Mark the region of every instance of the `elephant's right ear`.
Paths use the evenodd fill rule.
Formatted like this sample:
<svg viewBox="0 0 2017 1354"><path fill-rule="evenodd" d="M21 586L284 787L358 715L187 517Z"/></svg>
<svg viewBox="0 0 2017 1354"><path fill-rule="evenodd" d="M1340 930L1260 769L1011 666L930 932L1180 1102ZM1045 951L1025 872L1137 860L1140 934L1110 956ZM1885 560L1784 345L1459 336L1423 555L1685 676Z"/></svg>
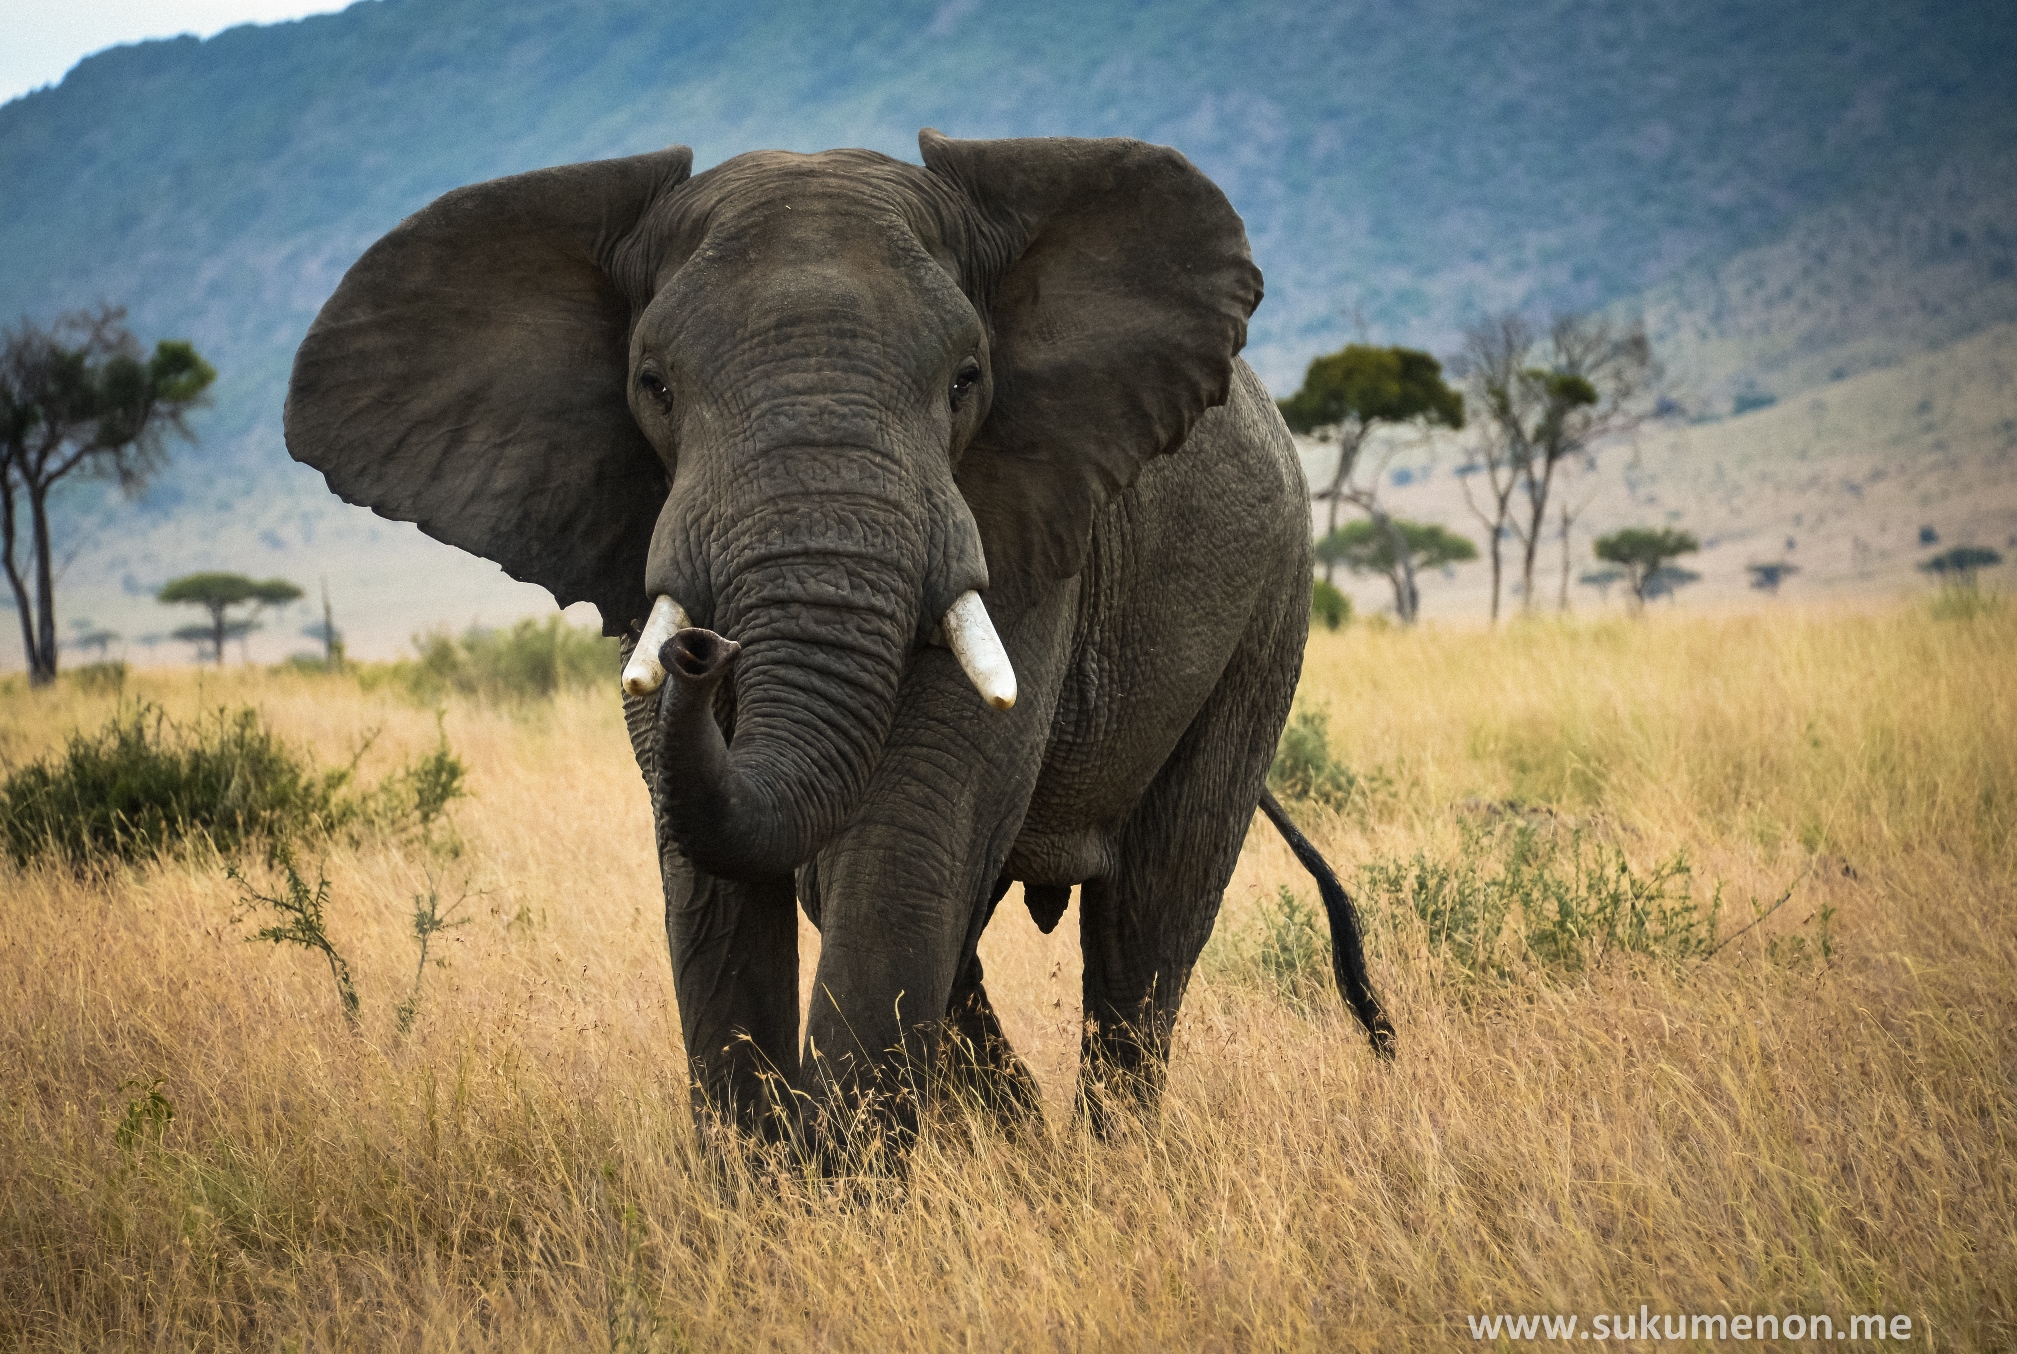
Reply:
<svg viewBox="0 0 2017 1354"><path fill-rule="evenodd" d="M336 494L500 564L512 577L548 588L561 606L586 599L599 606L607 633L618 633L645 610L644 559L666 488L665 470L631 416L626 389L634 298L611 277L627 240L650 207L690 176L692 153L683 146L647 155L547 169L454 190L403 222L360 257L324 306L296 355L284 414L290 455L322 471Z"/></svg>

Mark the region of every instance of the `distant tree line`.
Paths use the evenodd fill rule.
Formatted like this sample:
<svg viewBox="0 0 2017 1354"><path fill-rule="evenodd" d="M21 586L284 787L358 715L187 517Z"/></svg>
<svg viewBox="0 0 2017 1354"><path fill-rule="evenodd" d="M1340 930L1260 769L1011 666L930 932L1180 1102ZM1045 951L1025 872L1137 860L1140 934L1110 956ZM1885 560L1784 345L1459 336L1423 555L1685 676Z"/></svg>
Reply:
<svg viewBox="0 0 2017 1354"><path fill-rule="evenodd" d="M1566 612L1574 566L1573 529L1594 497L1597 448L1673 405L1651 399L1662 372L1642 326L1598 315L1569 314L1538 331L1519 315L1496 316L1468 330L1461 352L1446 364L1419 350L1354 343L1311 361L1300 389L1278 403L1289 428L1339 449L1331 476L1311 489L1321 525L1312 551L1322 573L1313 585L1312 618L1335 630L1350 616L1350 602L1334 585L1336 567L1386 578L1394 592L1393 614L1405 625L1419 617L1419 576L1479 558L1477 544L1444 526L1396 518L1380 499L1384 484L1407 482L1393 462L1439 430L1467 430L1465 461L1456 468L1464 503L1486 533L1491 620L1500 619L1510 570L1523 612L1539 606L1538 568L1544 539L1561 543L1555 606ZM1590 543L1598 565L1577 579L1604 594L1622 584L1634 611L1701 578L1678 561L1702 548L1690 531L1664 527L1625 527ZM1959 545L1919 564L1951 593L1974 593L1979 572L2003 562L1993 548ZM1800 568L1784 558L1747 564L1751 587L1772 594ZM1340 511L1348 505L1363 516L1340 525ZM1937 532L1925 526L1921 546L1938 544Z"/></svg>
<svg viewBox="0 0 2017 1354"><path fill-rule="evenodd" d="M1311 362L1301 388L1278 404L1291 429L1339 447L1332 478L1311 494L1325 509L1314 552L1329 586L1336 566L1387 577L1395 593L1395 615L1406 625L1419 616L1419 574L1478 559L1477 544L1441 525L1404 521L1386 511L1379 493L1411 432L1424 435L1435 429L1471 430L1470 459L1457 469L1465 503L1485 530L1491 574L1490 615L1495 622L1501 614L1507 574L1506 543L1517 543L1515 566L1522 609L1535 609L1540 547L1551 531L1562 541L1557 606L1566 610L1573 566L1572 527L1594 494L1573 489L1570 480L1593 470L1596 444L1633 428L1645 415L1644 398L1660 373L1642 326L1593 315L1562 315L1541 334L1515 314L1475 325L1448 369L1462 389L1444 380L1444 364L1422 350L1355 343ZM1671 564L1685 532L1607 541L1613 570L1584 578L1605 587L1624 580L1636 603L1680 583L1682 573ZM1342 505L1358 508L1364 519L1339 526ZM1320 598L1318 611L1328 623L1337 606ZM1669 552L1648 564L1654 544Z"/></svg>

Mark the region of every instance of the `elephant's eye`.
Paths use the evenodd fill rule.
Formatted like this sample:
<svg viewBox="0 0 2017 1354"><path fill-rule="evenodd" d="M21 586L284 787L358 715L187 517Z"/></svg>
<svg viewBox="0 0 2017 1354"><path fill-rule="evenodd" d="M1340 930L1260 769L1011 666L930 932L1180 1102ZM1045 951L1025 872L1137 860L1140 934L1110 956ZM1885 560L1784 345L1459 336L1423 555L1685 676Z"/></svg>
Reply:
<svg viewBox="0 0 2017 1354"><path fill-rule="evenodd" d="M671 400L671 392L663 379L656 372L644 371L639 374L637 381L639 387L653 403L662 409L668 408Z"/></svg>
<svg viewBox="0 0 2017 1354"><path fill-rule="evenodd" d="M950 389L951 402L956 408L964 402L978 382L981 375L980 365L975 358L969 357L961 363L954 376Z"/></svg>

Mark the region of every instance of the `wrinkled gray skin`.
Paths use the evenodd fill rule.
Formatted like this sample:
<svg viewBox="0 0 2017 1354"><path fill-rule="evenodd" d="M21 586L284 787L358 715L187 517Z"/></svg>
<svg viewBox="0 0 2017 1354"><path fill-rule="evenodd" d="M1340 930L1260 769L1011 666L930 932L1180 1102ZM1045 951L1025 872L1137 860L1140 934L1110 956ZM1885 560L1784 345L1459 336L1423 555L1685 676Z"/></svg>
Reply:
<svg viewBox="0 0 2017 1354"><path fill-rule="evenodd" d="M1008 1115L1035 1113L1035 1085L999 1035L975 947L1011 879L1047 930L1080 885L1086 1023L1081 1084L1097 1114L1103 1083L1155 1095L1180 1001L1247 830L1300 667L1310 574L1306 488L1276 407L1237 353L1262 290L1237 216L1216 188L1175 152L1130 141L952 141L925 132L922 168L863 151L746 154L693 178L686 149L526 174L453 192L392 231L353 267L299 350L287 407L288 446L345 497L499 562L515 576L599 605L609 633L633 633L658 593L742 648L722 683L677 719L680 681L625 704L635 752L653 794L678 1002L700 1103L757 1132L784 1132L809 1105L830 1138L865 1111L876 1132L914 1124L917 1087L965 1079ZM1012 711L986 707L933 633L949 602L979 588L1020 680ZM803 1050L798 1030L795 899L823 933ZM710 707L727 752L701 746Z"/></svg>

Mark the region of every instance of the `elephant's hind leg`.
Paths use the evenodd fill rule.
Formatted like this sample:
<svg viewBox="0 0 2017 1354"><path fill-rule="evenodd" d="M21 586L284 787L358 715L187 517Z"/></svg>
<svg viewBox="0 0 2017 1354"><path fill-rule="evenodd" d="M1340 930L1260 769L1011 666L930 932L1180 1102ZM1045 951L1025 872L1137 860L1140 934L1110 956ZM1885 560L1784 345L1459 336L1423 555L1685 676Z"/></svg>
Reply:
<svg viewBox="0 0 2017 1354"><path fill-rule="evenodd" d="M1273 645L1244 645L1119 833L1115 869L1107 878L1086 882L1081 891L1084 1023L1078 1106L1104 1132L1115 1108L1152 1109L1162 1094L1173 1026L1194 965L1210 934L1249 827L1274 747L1293 695L1297 667L1270 657Z"/></svg>
<svg viewBox="0 0 2017 1354"><path fill-rule="evenodd" d="M1013 1050L988 999L981 962L977 954L970 959L953 989L947 1016L947 1036L941 1046L942 1086L952 1097L993 1116L1009 1132L1042 1122L1041 1091L1034 1077Z"/></svg>

